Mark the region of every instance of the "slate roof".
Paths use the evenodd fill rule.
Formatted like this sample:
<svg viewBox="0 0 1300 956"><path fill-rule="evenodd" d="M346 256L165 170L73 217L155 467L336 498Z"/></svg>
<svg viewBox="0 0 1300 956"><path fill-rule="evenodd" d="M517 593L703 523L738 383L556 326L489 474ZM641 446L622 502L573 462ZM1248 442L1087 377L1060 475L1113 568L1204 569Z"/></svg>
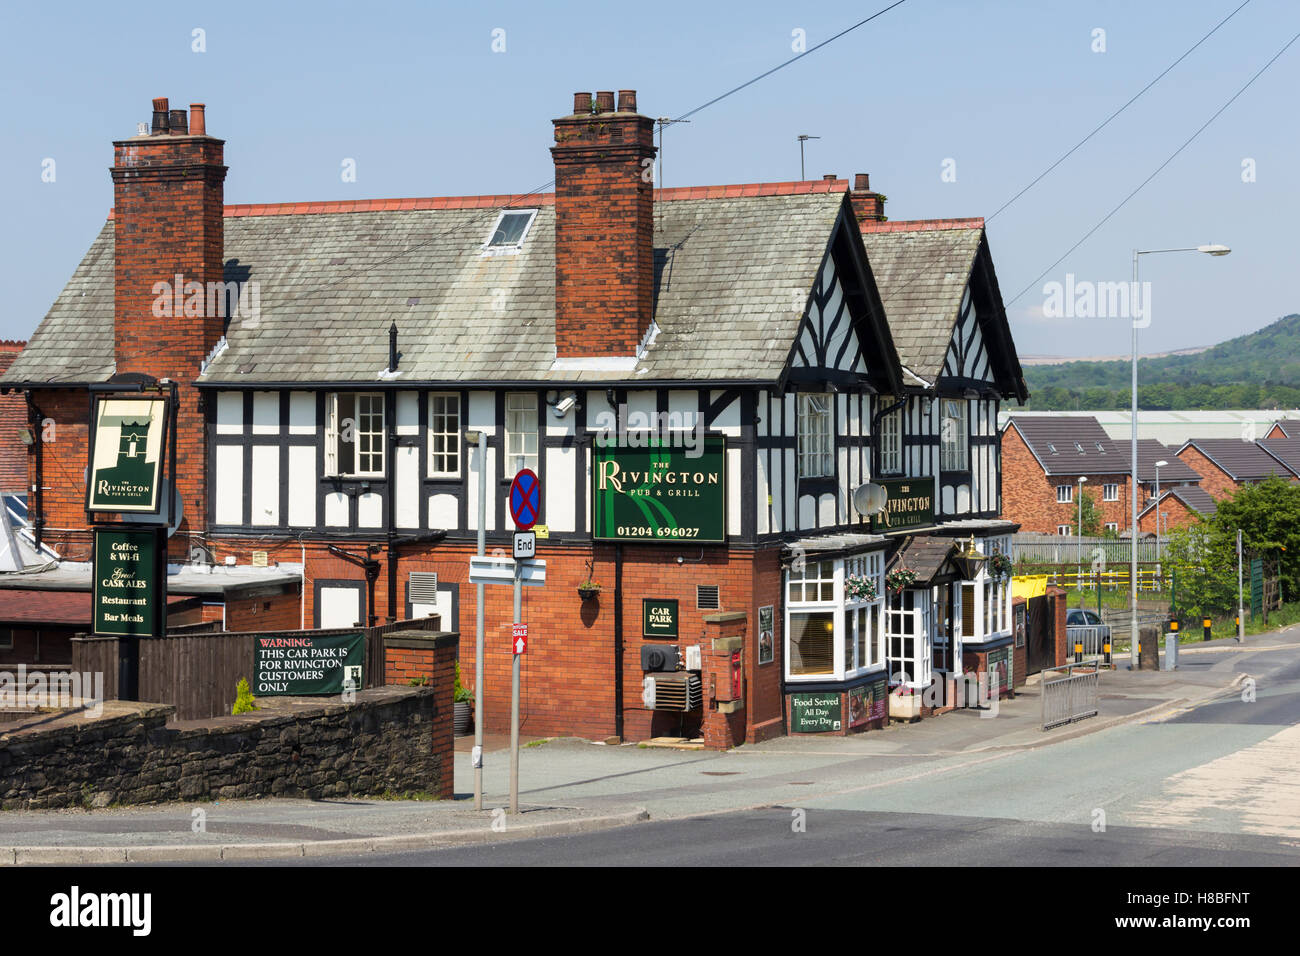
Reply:
<svg viewBox="0 0 1300 956"><path fill-rule="evenodd" d="M937 575L954 548L954 538L923 534L910 537L888 562L888 571L903 566L917 573L916 587L927 584Z"/></svg>
<svg viewBox="0 0 1300 956"><path fill-rule="evenodd" d="M862 237L901 362L911 372L932 384L941 372L957 320L961 300L973 268L985 225L982 219L949 220L864 224Z"/></svg>
<svg viewBox="0 0 1300 956"><path fill-rule="evenodd" d="M1270 454L1293 472L1300 474L1300 430L1297 430L1297 437L1293 437L1273 439L1259 439L1258 444Z"/></svg>
<svg viewBox="0 0 1300 956"><path fill-rule="evenodd" d="M1013 416L1008 419L1008 427L1014 426L1048 475L1105 475L1128 474L1132 466L1130 442L1112 440L1094 416ZM1200 482L1201 475L1177 457L1172 449L1153 439L1138 439L1138 480L1143 483L1156 481L1155 462L1163 460L1168 463L1159 469L1160 482Z"/></svg>
<svg viewBox="0 0 1300 956"><path fill-rule="evenodd" d="M375 382L388 363L388 327L397 323L400 381L776 380L784 367L802 315L792 307L792 289L810 290L847 198L844 182L819 182L664 190L655 201L656 290L654 339L635 368L584 367L554 370L554 196L500 197L227 207L225 213L226 278L259 283L261 318L231 320L227 348L212 361L200 382L248 385L278 383ZM113 223L107 222L44 320L3 381L103 382L114 373L113 352ZM480 251L501 209L513 200L515 208L539 208L538 216L518 254L483 256Z"/></svg>
<svg viewBox="0 0 1300 956"><path fill-rule="evenodd" d="M1259 443L1233 438L1194 439L1187 442L1179 451L1191 446L1197 449L1236 481L1262 479L1275 474L1287 478L1295 477L1295 473L1270 453Z"/></svg>

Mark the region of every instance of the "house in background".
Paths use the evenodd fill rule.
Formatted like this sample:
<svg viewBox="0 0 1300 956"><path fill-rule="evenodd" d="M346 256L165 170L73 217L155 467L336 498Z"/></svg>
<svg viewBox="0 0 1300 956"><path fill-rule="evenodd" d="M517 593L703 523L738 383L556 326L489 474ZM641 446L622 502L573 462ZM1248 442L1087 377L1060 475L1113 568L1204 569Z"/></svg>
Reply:
<svg viewBox="0 0 1300 956"><path fill-rule="evenodd" d="M1004 516L1020 524L1023 531L1059 535L1078 534L1080 477L1087 479L1081 486L1093 496L1104 530L1123 534L1131 526L1131 501L1129 495L1132 470L1131 444L1111 439L1094 416L1061 415L1010 416L1003 430ZM1138 494L1141 508L1154 493L1158 482L1161 491L1196 486L1201 476L1176 457L1171 449L1154 439L1138 440Z"/></svg>
<svg viewBox="0 0 1300 956"><path fill-rule="evenodd" d="M1264 443L1233 438L1191 439L1176 451L1178 458L1202 475L1201 487L1217 501L1230 496L1240 487L1261 481L1273 475L1296 481L1298 473L1269 451Z"/></svg>
<svg viewBox="0 0 1300 956"><path fill-rule="evenodd" d="M1154 534L1165 535L1171 530L1187 526L1198 520L1212 516L1217 508L1217 500L1197 484L1190 483L1167 489L1162 485L1159 499L1147 498L1138 517L1138 527L1143 534Z"/></svg>
<svg viewBox="0 0 1300 956"><path fill-rule="evenodd" d="M1017 681L1009 583L988 568L993 551L1008 552L1013 523L1002 519L999 407L1026 396L981 219L888 223L866 179L658 189L643 175L654 159L653 124L630 90L575 95L573 112L554 120L555 193L225 206L223 142L207 135L204 107L172 111L156 100L152 132L115 143L115 211L2 385L22 390L30 414L54 419L61 439L31 453L33 543L59 565L23 575L23 587L52 587L61 573L89 585L84 499L87 389L132 373L179 383L177 470L183 518L171 540L171 591L192 574L265 591L251 605L220 595L227 630L344 626L441 614L444 629L473 634L475 614L467 563L476 549L479 474L487 474L487 549L508 549L515 526L504 504L509 481L525 467L541 478L538 555L547 561L547 586L525 589L524 732L638 738L708 731L716 742L758 741L799 727L803 702L837 694L844 717L829 732L879 725L888 686L935 687L948 707L963 672L994 669ZM646 690L660 678L642 651L680 644L735 648L736 682L673 672L689 689L686 709ZM486 588L485 727L506 727L511 673L509 588ZM203 308L160 315L156 285L181 280L257 292L258 310L230 315ZM881 516L858 514L852 492L870 481L888 485L891 507ZM885 587L889 567L924 571L896 592ZM464 674L474 673L474 641L461 639ZM487 436L484 456L465 439L469 429ZM579 584L595 579L601 593L579 597Z"/></svg>
<svg viewBox="0 0 1300 956"><path fill-rule="evenodd" d="M1274 422L1265 436L1266 439L1300 439L1300 418L1283 418Z"/></svg>

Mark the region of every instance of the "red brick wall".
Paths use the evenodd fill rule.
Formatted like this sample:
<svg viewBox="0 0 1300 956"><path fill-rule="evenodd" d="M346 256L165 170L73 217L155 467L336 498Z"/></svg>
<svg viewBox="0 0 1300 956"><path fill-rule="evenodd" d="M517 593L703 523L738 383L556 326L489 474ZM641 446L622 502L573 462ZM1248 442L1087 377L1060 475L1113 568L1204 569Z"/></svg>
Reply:
<svg viewBox="0 0 1300 956"><path fill-rule="evenodd" d="M559 357L610 355L632 356L649 327L652 313L654 270L652 160L655 154L652 119L635 113L635 93L629 102L622 94L619 99L626 112L574 115L554 120L555 210L556 344Z"/></svg>
<svg viewBox="0 0 1300 956"><path fill-rule="evenodd" d="M300 628L300 617L301 599L300 592L296 589L290 593L268 596L227 600L225 610L226 630L239 631L293 630Z"/></svg>
<svg viewBox="0 0 1300 956"><path fill-rule="evenodd" d="M1218 501L1233 495L1238 485L1221 469L1206 456L1193 446L1188 446L1177 453L1178 457L1202 476L1200 487Z"/></svg>
<svg viewBox="0 0 1300 956"><path fill-rule="evenodd" d="M1002 517L1020 523L1022 531L1056 535L1058 526L1067 525L1076 530L1079 514L1077 476L1063 475L1047 476L1015 428L1008 426L1002 436L1003 500ZM1130 523L1129 476L1126 472L1106 475L1088 473L1084 488L1092 495L1102 524L1115 523L1120 531L1126 530ZM1056 489L1059 484L1075 485L1070 504L1058 502ZM1104 484L1117 484L1118 499L1114 501L1104 501Z"/></svg>
<svg viewBox="0 0 1300 956"><path fill-rule="evenodd" d="M395 632L387 636L385 647L385 683L389 685L408 685L413 679L428 678L435 691L437 709L431 730L435 757L439 764L440 791L437 795L444 799L454 798L454 766L453 703L454 672L458 657L458 645L454 642L444 642L435 638L427 640Z"/></svg>
<svg viewBox="0 0 1300 956"><path fill-rule="evenodd" d="M0 395L0 494L25 494L27 490L26 448L18 437L18 431L27 421L26 403L21 392L13 391L6 395ZM0 340L0 375L6 371L25 345L23 341Z"/></svg>
<svg viewBox="0 0 1300 956"><path fill-rule="evenodd" d="M1158 507L1151 509L1139 517L1139 527L1144 532L1157 533L1157 511L1166 515L1160 522L1161 529L1165 532L1192 524L1198 518L1197 514L1175 497L1170 496L1164 498Z"/></svg>

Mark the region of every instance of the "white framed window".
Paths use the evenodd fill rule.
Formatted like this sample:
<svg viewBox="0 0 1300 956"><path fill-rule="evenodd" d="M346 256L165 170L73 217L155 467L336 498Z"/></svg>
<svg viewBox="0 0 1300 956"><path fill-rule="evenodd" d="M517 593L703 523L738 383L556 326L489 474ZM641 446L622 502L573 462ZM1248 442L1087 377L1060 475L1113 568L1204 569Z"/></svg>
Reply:
<svg viewBox="0 0 1300 956"><path fill-rule="evenodd" d="M506 431L506 448L505 477L512 477L525 468L536 471L538 462L538 407L536 394L528 392L510 392L505 397Z"/></svg>
<svg viewBox="0 0 1300 956"><path fill-rule="evenodd" d="M454 393L432 393L429 397L428 430L429 463L428 472L431 477L459 477L461 449L461 396Z"/></svg>
<svg viewBox="0 0 1300 956"><path fill-rule="evenodd" d="M1073 484L1060 484L1056 486L1056 499L1058 503L1072 503L1073 499Z"/></svg>
<svg viewBox="0 0 1300 956"><path fill-rule="evenodd" d="M889 594L885 603L885 629L886 657L891 684L905 684L914 688L922 688L929 685L932 675L932 662L928 647L930 596L927 590L905 589L895 594Z"/></svg>
<svg viewBox="0 0 1300 956"><path fill-rule="evenodd" d="M966 416L967 403L965 400L943 399L941 405L940 439L941 451L941 466L944 471L969 471L968 454L968 436Z"/></svg>
<svg viewBox="0 0 1300 956"><path fill-rule="evenodd" d="M1057 534L1061 536L1072 536L1074 530L1073 525L1065 524L1067 525L1058 525L1057 530Z"/></svg>
<svg viewBox="0 0 1300 956"><path fill-rule="evenodd" d="M883 658L883 554L871 553L840 560L816 560L792 567L787 575L787 678L845 679L881 666ZM849 596L846 587L850 577L859 575L875 586L875 597Z"/></svg>
<svg viewBox="0 0 1300 956"><path fill-rule="evenodd" d="M1105 530L1118 532L1119 527L1117 522L1107 522L1104 526Z"/></svg>
<svg viewBox="0 0 1300 956"><path fill-rule="evenodd" d="M385 463L385 396L381 393L340 393L330 393L327 402L326 453L326 473L330 475L371 477L384 475Z"/></svg>
<svg viewBox="0 0 1300 956"><path fill-rule="evenodd" d="M539 210L534 209L507 209L502 211L495 222L489 235L482 248L484 254L491 255L516 253L521 249Z"/></svg>
<svg viewBox="0 0 1300 956"><path fill-rule="evenodd" d="M798 436L798 460L800 477L830 477L834 475L832 416L832 395L827 393L801 393L799 397Z"/></svg>
<svg viewBox="0 0 1300 956"><path fill-rule="evenodd" d="M901 407L881 417L879 428L880 467L882 474L898 474L902 472L903 422L902 414L903 410ZM886 397L881 400L885 406L893 403L894 399Z"/></svg>
<svg viewBox="0 0 1300 956"><path fill-rule="evenodd" d="M1119 501L1118 483L1109 483L1103 485L1103 501Z"/></svg>

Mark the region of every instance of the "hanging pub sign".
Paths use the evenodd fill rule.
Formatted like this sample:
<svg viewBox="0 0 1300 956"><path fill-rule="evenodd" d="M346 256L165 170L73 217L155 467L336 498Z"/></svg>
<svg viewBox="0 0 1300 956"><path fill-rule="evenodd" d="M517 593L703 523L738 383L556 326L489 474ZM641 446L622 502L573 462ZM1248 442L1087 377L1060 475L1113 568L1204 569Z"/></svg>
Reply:
<svg viewBox="0 0 1300 956"><path fill-rule="evenodd" d="M674 599L663 599L643 598L643 636L649 638L676 638L678 634L678 601Z"/></svg>
<svg viewBox="0 0 1300 956"><path fill-rule="evenodd" d="M598 540L657 542L725 543L726 536L725 437L709 435L693 447L674 447L667 441L652 440L644 447L593 444L592 456L594 537Z"/></svg>
<svg viewBox="0 0 1300 956"><path fill-rule="evenodd" d="M166 541L163 529L129 530L114 528L94 528L93 569L93 627L96 634L136 637L161 637L164 627Z"/></svg>
<svg viewBox="0 0 1300 956"><path fill-rule="evenodd" d="M931 526L935 523L934 494L935 478L929 477L881 480L877 482L887 492L887 502L884 510L871 518L871 530L877 533L893 532Z"/></svg>
<svg viewBox="0 0 1300 956"><path fill-rule="evenodd" d="M87 510L126 513L158 514L161 504L162 467L167 429L167 400L163 398L135 398L101 397L96 403L91 431L91 445L87 501Z"/></svg>
<svg viewBox="0 0 1300 956"><path fill-rule="evenodd" d="M365 647L364 633L357 632L344 634L322 634L315 632L293 632L276 635L260 635L255 638L253 695L258 696L291 695L297 696L342 694L346 689L362 690Z"/></svg>

